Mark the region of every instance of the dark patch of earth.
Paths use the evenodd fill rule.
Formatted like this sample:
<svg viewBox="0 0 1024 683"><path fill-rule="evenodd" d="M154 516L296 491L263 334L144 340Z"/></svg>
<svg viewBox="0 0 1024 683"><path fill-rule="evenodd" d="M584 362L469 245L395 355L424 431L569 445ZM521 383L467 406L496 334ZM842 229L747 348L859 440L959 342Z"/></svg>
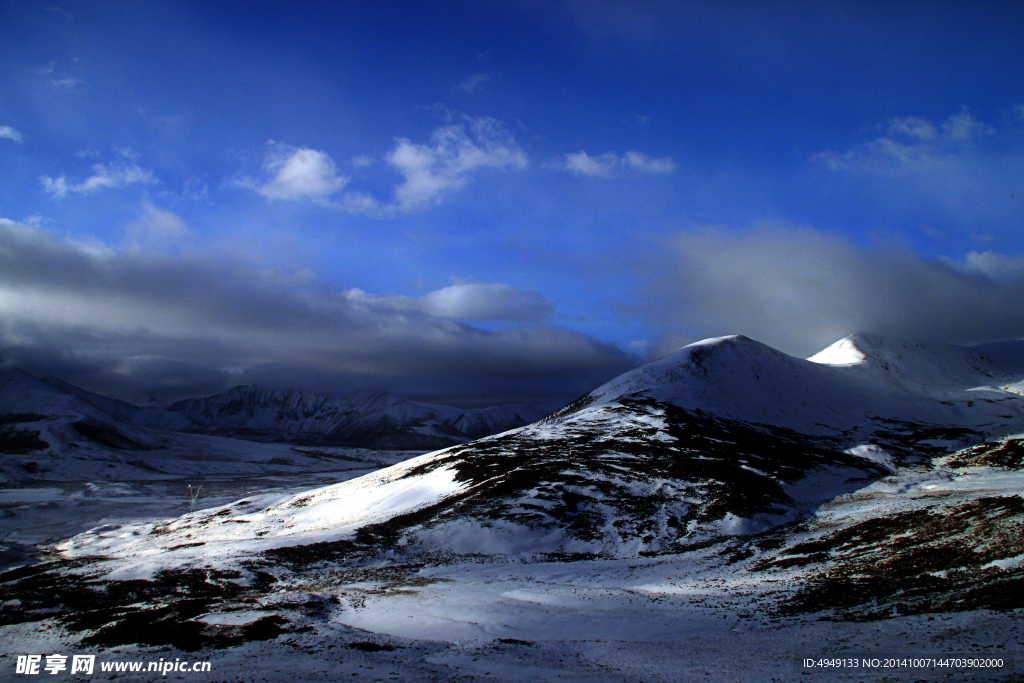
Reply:
<svg viewBox="0 0 1024 683"><path fill-rule="evenodd" d="M946 465L953 468L993 466L1011 469L1021 469L1024 465L1024 439L1008 439L1004 441L987 442L960 451L946 460Z"/></svg>
<svg viewBox="0 0 1024 683"><path fill-rule="evenodd" d="M1008 610L1024 608L1024 571L1020 568L1000 569L991 562L1024 554L1024 500L1018 496L991 496L953 505L903 512L868 520L816 539L792 545L754 566L754 570L800 566L815 567L804 588L783 603L779 611L784 614L826 612L845 620L870 620L898 615L960 611L980 609Z"/></svg>
<svg viewBox="0 0 1024 683"><path fill-rule="evenodd" d="M638 538L660 552L675 552L686 546L693 525L721 520L731 513L741 518L782 515L799 511L799 505L782 488L821 468L849 469L851 491L889 473L863 458L845 454L834 441L812 438L790 430L723 419L698 411L687 411L668 404L632 401L605 410L608 419L601 423L585 422L575 429L571 423L558 425L565 437L554 440L516 433L451 448L441 457L410 471L406 476L418 476L441 467L450 467L467 490L437 506L421 510L406 519L396 518L396 525L434 525L457 519L508 520L532 528L559 528L582 540L596 542ZM656 415L666 426L662 429L644 420ZM619 539L608 539L608 524L612 524Z"/></svg>

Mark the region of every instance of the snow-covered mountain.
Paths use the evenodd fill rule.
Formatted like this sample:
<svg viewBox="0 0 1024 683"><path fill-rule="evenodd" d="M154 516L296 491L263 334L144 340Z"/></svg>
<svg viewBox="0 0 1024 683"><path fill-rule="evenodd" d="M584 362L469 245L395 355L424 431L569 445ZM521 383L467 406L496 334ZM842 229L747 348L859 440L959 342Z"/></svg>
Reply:
<svg viewBox="0 0 1024 683"><path fill-rule="evenodd" d="M1018 393L1024 374L1006 358L1014 355L1011 343L998 358L971 348L854 335L803 361L741 336L705 340L616 378L536 424L421 456L359 479L306 493L264 508L248 500L160 524L128 529L100 530L74 538L60 548L66 555L161 556L170 564L220 562L233 555L326 542L432 556L496 554L632 556L682 550L723 536L755 532L803 517L837 495L858 489L900 467L991 438L1024 431L1024 398Z"/></svg>
<svg viewBox="0 0 1024 683"><path fill-rule="evenodd" d="M855 333L804 361L742 336L715 338L692 344L660 360L619 376L558 413L563 416L587 405L600 405L621 399L645 399L742 421L788 428L808 435L846 435L847 440L872 439L883 425L895 421L971 429L991 423L1006 424L1022 418L1017 397L998 387L1019 377L1013 369L975 349L942 344L916 342Z"/></svg>
<svg viewBox="0 0 1024 683"><path fill-rule="evenodd" d="M476 439L506 431L535 422L561 407L561 404L531 404L519 403L495 406L463 412L452 424L460 431L470 437Z"/></svg>

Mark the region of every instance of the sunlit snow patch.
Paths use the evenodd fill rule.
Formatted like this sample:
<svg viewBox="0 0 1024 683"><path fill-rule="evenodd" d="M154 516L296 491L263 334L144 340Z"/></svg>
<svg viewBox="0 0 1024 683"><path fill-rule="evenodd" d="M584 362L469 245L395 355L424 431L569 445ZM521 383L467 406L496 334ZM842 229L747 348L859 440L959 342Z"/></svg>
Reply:
<svg viewBox="0 0 1024 683"><path fill-rule="evenodd" d="M892 455L877 445L871 444L866 444L851 448L845 451L848 454L860 457L883 466L891 472L895 471L896 467Z"/></svg>
<svg viewBox="0 0 1024 683"><path fill-rule="evenodd" d="M55 550L68 558L95 555L142 561L159 554L168 564L198 562L215 564L239 553L350 538L356 529L428 506L460 492L464 485L456 480L454 469L443 467L415 476L403 478L409 469L436 455L431 453L357 479L277 500L266 507L267 498L247 500L186 515L174 520L157 524L111 525L96 528L55 546Z"/></svg>

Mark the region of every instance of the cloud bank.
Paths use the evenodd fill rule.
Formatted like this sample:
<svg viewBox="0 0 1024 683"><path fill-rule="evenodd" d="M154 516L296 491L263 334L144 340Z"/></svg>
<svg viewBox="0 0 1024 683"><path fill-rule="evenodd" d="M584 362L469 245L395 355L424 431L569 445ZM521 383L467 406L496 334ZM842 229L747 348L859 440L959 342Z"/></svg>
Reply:
<svg viewBox="0 0 1024 683"><path fill-rule="evenodd" d="M0 359L4 365L21 367L36 374L54 374L93 389L147 391L166 399L219 391L233 385L257 382L338 391L374 386L424 400L490 404L518 400L570 399L636 364L638 359L586 335L546 323L552 308L541 295L498 283L457 283L419 297L368 294L359 290L336 288L306 276L257 269L196 254L170 257L151 250L98 248L60 239L39 228L0 219ZM183 227L154 206L139 219L159 238L179 237ZM485 330L470 322L505 323Z"/></svg>
<svg viewBox="0 0 1024 683"><path fill-rule="evenodd" d="M987 252L971 252L964 261L931 260L894 248L865 249L838 236L810 228L768 226L741 233L726 233L715 230L692 231L676 235L645 282L650 315L682 332L664 339L657 351L662 355L696 338L741 333L796 355L807 356L851 332L863 331L965 344L1024 337L1024 259Z"/></svg>

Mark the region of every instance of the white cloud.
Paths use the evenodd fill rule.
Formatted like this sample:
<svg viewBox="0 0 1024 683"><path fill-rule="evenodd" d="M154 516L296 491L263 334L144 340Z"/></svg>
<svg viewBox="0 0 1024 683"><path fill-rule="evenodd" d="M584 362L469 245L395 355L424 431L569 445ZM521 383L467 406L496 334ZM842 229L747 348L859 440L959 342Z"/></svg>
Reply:
<svg viewBox="0 0 1024 683"><path fill-rule="evenodd" d="M943 123L943 132L947 139L957 141L967 141L981 137L991 135L996 132L994 128L978 120L966 112L962 112L953 116Z"/></svg>
<svg viewBox="0 0 1024 683"><path fill-rule="evenodd" d="M635 151L627 151L624 157L623 161L625 165L634 170L645 173L656 174L668 174L675 170L676 166L670 157L657 158L653 158Z"/></svg>
<svg viewBox="0 0 1024 683"><path fill-rule="evenodd" d="M0 126L0 138L12 140L17 143L23 143L23 137L21 133L12 127L4 125L5 126Z"/></svg>
<svg viewBox="0 0 1024 683"><path fill-rule="evenodd" d="M921 117L892 118L886 127L887 134L857 145L844 152L825 151L818 154L814 158L834 170L845 170L854 172L899 175L948 166L973 151L973 144L997 132L993 127L977 119L966 111L952 116L939 126Z"/></svg>
<svg viewBox="0 0 1024 683"><path fill-rule="evenodd" d="M481 85L492 77L486 73L478 73L469 76L461 81L456 87L458 89L471 94Z"/></svg>
<svg viewBox="0 0 1024 683"><path fill-rule="evenodd" d="M523 291L507 285L494 283L464 283L452 285L429 293L423 297L424 309L427 313L438 317L473 321L477 320L535 322L548 318L554 310L539 292Z"/></svg>
<svg viewBox="0 0 1024 683"><path fill-rule="evenodd" d="M389 214L388 207L365 192L352 191L344 193L341 199L341 208L350 213L381 217Z"/></svg>
<svg viewBox="0 0 1024 683"><path fill-rule="evenodd" d="M1020 204L1010 198L1020 192L1019 180L1024 170L1024 130L1016 120L1007 120L997 128L964 111L937 122L919 117L895 118L880 127L881 134L841 151L824 151L813 156L812 161L836 173L858 178L857 191L869 193L873 202L883 202L887 211L929 215L927 221L939 220L934 214L945 213L945 219L975 233L991 233L1000 227L1019 224Z"/></svg>
<svg viewBox="0 0 1024 683"><path fill-rule="evenodd" d="M81 79L70 77L52 80L51 83L55 87L67 90L72 90L85 81Z"/></svg>
<svg viewBox="0 0 1024 683"><path fill-rule="evenodd" d="M357 192L346 193L341 204L346 210L377 216L387 216L414 211L439 202L444 193L464 186L470 174L483 168L519 170L526 167L528 163L526 155L500 122L488 117L473 118L464 116L464 123L448 125L434 130L428 143L415 143L405 138L397 139L395 148L386 157L386 161L401 173L405 180L395 188L393 200L389 203L382 202L365 193Z"/></svg>
<svg viewBox="0 0 1024 683"><path fill-rule="evenodd" d="M311 200L319 202L326 202L330 196L344 187L349 178L338 175L335 162L324 152L306 148L299 148L272 142L263 167L273 176L263 183L257 184L247 181L241 184L251 187L269 200Z"/></svg>
<svg viewBox="0 0 1024 683"><path fill-rule="evenodd" d="M45 192L57 198L63 198L67 193L69 189L64 176L57 178L52 178L48 176L41 176L40 180Z"/></svg>
<svg viewBox="0 0 1024 683"><path fill-rule="evenodd" d="M337 199L332 198L347 186L352 178L338 175L336 164L325 152L273 143L264 166L271 176L261 181L248 178L235 181L235 185L254 190L269 199L292 200L308 199L347 211L379 218L412 212L439 202L445 193L463 187L472 173L485 168L500 169L523 169L528 163L526 155L499 121L486 117L463 117L463 123L447 125L434 130L428 143L415 143L406 138L397 138L395 148L384 156L384 160L401 174L403 180L396 186L391 201L383 201L362 190L346 190ZM351 167L359 169L371 166L375 162L372 157L364 155L351 159Z"/></svg>
<svg viewBox="0 0 1024 683"><path fill-rule="evenodd" d="M429 144L415 144L406 139L398 139L396 148L388 157L388 161L404 175L404 182L395 189L395 200L400 210L413 209L436 201L444 191L460 187L465 183L467 174L480 168L521 169L527 166L527 157L514 140L496 120L487 117L467 118L465 125L450 125L434 130Z"/></svg>
<svg viewBox="0 0 1024 683"><path fill-rule="evenodd" d="M596 157L588 155L584 150L576 153L567 153L565 156L564 169L577 175L593 177L609 177L619 162L618 158L612 153L606 153Z"/></svg>
<svg viewBox="0 0 1024 683"><path fill-rule="evenodd" d="M965 257L962 263L951 259L942 259L948 265L964 273L981 275L997 282L1008 282L1024 279L1024 256L1010 256L989 251L983 252L971 251Z"/></svg>
<svg viewBox="0 0 1024 683"><path fill-rule="evenodd" d="M904 117L891 119L888 129L890 134L903 135L922 140L933 140L937 135L937 129L931 122L925 119L917 117Z"/></svg>
<svg viewBox="0 0 1024 683"><path fill-rule="evenodd" d="M400 295L371 295L359 289L350 289L344 294L349 302L374 310L408 314L420 314L440 319L474 321L536 323L548 319L554 310L539 292L521 290L501 283L458 283L430 292L420 297L411 297Z"/></svg>
<svg viewBox="0 0 1024 683"><path fill-rule="evenodd" d="M607 178L617 175L621 171L629 171L648 174L667 174L673 172L676 166L670 157L654 158L639 152L630 150L620 157L614 153L610 152L596 156L592 156L583 151L565 154L562 162L555 164L555 167L580 176Z"/></svg>
<svg viewBox="0 0 1024 683"><path fill-rule="evenodd" d="M181 218L174 213L156 206L148 201L143 201L141 215L126 227L126 245L134 249L159 249L166 250L175 248L185 244L192 239L192 233Z"/></svg>
<svg viewBox="0 0 1024 683"><path fill-rule="evenodd" d="M58 199L65 197L69 192L81 194L87 194L103 189L113 188L130 184L153 184L157 182L151 171L141 168L134 164L121 164L107 165L99 163L92 167L93 175L80 183L68 183L65 176L54 178L47 176L41 176L40 180L45 192Z"/></svg>
<svg viewBox="0 0 1024 683"><path fill-rule="evenodd" d="M84 82L82 79L71 77L56 77L58 63L52 60L48 65L37 70L39 74L46 77L51 85L60 89L71 90Z"/></svg>

